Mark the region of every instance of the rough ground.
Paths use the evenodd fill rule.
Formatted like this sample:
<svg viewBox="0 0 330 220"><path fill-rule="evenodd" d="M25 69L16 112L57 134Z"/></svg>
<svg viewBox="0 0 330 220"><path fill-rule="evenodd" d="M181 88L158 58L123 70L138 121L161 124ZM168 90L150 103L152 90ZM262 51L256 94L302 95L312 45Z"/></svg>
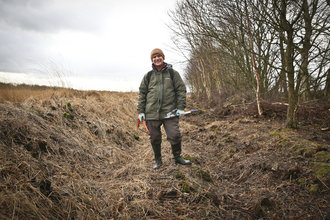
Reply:
<svg viewBox="0 0 330 220"><path fill-rule="evenodd" d="M302 104L298 112L299 130L285 129L286 106L280 103L274 104L263 101L264 117L257 117L257 110L254 104L238 105L230 104L212 109L205 109L196 102L189 100L187 110L199 108L197 113L184 116L180 122L180 126L183 136L183 157L192 161L192 166L175 165L165 133L162 150L163 166L158 170L151 170L154 164L153 153L149 144L147 134L137 129L135 109L137 94L127 94L113 100L111 107L105 105L114 94L86 96L82 98L54 95L50 103L46 102L32 101L19 105L0 103L1 123L0 219L255 219L330 219L330 115L330 103L314 101ZM73 120L63 114L63 110L75 116ZM119 120L123 113L129 117ZM26 115L27 120L18 115ZM72 106L73 112L67 111Z"/></svg>
<svg viewBox="0 0 330 220"><path fill-rule="evenodd" d="M285 123L286 107L281 104L274 105L264 102L263 106L266 114L262 118L256 117L257 113L256 106L227 107L220 110L199 110L198 114L186 116L181 120L181 128L184 136L183 153L186 159L192 159L194 163L191 167L173 166L173 159L170 159L170 145L166 146L167 155L164 166L156 172L153 179L155 185L162 185L158 192L156 201L167 210L177 210L178 217L196 219L330 219L330 190L329 192L330 182L329 170L330 166L329 104L314 102L304 104L299 112L301 128L297 130L284 129ZM191 101L189 109L195 109L197 104ZM175 191L180 192L173 197Z"/></svg>

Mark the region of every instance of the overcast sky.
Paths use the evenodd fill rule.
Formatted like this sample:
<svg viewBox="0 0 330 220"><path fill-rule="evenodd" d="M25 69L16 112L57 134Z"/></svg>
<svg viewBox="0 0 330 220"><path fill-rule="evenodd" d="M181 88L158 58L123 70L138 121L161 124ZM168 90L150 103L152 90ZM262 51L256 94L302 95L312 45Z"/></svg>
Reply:
<svg viewBox="0 0 330 220"><path fill-rule="evenodd" d="M170 39L170 31L166 25L171 21L167 14L168 10L174 9L177 0L122 0L118 1L112 0L0 0L0 81L33 84L57 84L51 80L58 70L64 83L77 89L90 90L131 91L137 91L142 78L151 68L150 51L156 47L161 48L165 54L165 62L172 63L183 77L182 67L178 64L183 58L172 51L173 44Z"/></svg>

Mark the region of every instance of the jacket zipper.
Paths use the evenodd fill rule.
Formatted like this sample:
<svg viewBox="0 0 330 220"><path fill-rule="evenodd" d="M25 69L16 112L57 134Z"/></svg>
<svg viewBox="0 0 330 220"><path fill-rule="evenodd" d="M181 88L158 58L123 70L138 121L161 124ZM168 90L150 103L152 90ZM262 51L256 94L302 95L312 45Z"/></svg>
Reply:
<svg viewBox="0 0 330 220"><path fill-rule="evenodd" d="M165 64L163 68L159 71L157 70L160 74L161 81L159 89L159 93L158 104L158 120L160 120L160 111L161 105L162 89L162 82L163 84L162 76L162 72L167 65Z"/></svg>
<svg viewBox="0 0 330 220"><path fill-rule="evenodd" d="M160 119L160 112L161 104L162 90L162 72L160 72L161 83L160 84L159 91L158 106L158 119Z"/></svg>

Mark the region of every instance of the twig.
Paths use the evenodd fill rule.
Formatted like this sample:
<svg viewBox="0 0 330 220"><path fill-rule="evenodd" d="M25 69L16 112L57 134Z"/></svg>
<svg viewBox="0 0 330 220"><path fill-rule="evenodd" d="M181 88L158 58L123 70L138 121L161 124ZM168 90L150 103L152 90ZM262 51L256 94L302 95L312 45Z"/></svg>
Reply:
<svg viewBox="0 0 330 220"><path fill-rule="evenodd" d="M15 211L16 205L15 206L16 201L15 199L14 205L12 217L12 220L13 220L15 215Z"/></svg>
<svg viewBox="0 0 330 220"><path fill-rule="evenodd" d="M245 172L245 170L244 170L238 179L233 182L235 182L239 181L242 177Z"/></svg>
<svg viewBox="0 0 330 220"><path fill-rule="evenodd" d="M319 180L320 180L323 185L329 190L329 188L321 179L317 177L318 179Z"/></svg>

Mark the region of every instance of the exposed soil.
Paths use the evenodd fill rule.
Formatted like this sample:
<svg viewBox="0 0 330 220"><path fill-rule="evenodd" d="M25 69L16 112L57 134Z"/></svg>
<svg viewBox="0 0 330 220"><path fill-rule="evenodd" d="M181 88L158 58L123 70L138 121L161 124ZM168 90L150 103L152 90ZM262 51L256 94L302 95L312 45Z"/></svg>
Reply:
<svg viewBox="0 0 330 220"><path fill-rule="evenodd" d="M272 219L330 219L329 191L330 183L329 168L330 132L329 103L322 103L315 101L302 104L298 113L300 126L298 130L285 129L286 106L280 103L274 104L265 102L261 103L264 111L263 117L258 117L256 104L236 107L231 106L217 110L201 111L196 115L191 115L183 119L185 153L195 159L195 177L200 173L207 172L209 181L204 181L205 193L200 199L210 198L207 204L217 207L221 210L218 218L223 219L257 219L261 218ZM320 166L324 167L324 173L320 175ZM200 207L200 203L196 203L196 208ZM189 176L194 176L193 171ZM190 107L194 108L193 102ZM314 186L317 190L313 191ZM187 182L193 183L193 180Z"/></svg>
<svg viewBox="0 0 330 220"><path fill-rule="evenodd" d="M153 153L148 140L148 135L137 128L135 105L137 94L122 95L111 107L105 105L114 94L98 95L96 100L85 96L82 102L77 98L67 98L64 102L61 96L53 96L51 103L32 101L23 105L9 105L1 102L1 152L0 219L202 219L330 219L330 115L330 103L315 101L302 104L298 112L299 130L285 129L286 106L281 103L276 104L263 102L264 116L258 117L256 104L236 105L232 104L211 109L205 109L196 102L189 100L187 110L198 109L198 112L184 116L180 122L183 139L183 157L194 162L191 166L175 165L169 144L164 133L162 148L163 166L157 170L151 169L154 164ZM30 118L26 122L21 116L19 121L15 120L19 114ZM71 103L73 111L68 111L67 100ZM64 114L64 110L74 116L74 120ZM119 120L123 113L129 117ZM87 109L92 105L94 110ZM58 109L50 109L54 105Z"/></svg>

